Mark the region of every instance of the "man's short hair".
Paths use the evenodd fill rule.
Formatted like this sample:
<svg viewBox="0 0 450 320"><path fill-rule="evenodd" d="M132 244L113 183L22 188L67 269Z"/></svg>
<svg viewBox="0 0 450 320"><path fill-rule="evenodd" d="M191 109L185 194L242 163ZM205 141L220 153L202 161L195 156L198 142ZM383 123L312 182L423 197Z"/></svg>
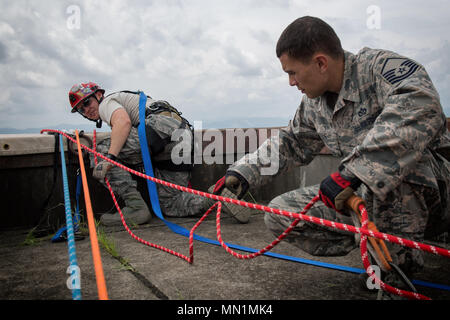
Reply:
<svg viewBox="0 0 450 320"><path fill-rule="evenodd" d="M308 62L314 54L320 51L336 59L340 58L344 56L344 52L342 48L340 40L331 26L322 20L316 17L304 16L293 21L282 33L277 43L276 50L277 57L279 58L285 53L286 53L293 58Z"/></svg>

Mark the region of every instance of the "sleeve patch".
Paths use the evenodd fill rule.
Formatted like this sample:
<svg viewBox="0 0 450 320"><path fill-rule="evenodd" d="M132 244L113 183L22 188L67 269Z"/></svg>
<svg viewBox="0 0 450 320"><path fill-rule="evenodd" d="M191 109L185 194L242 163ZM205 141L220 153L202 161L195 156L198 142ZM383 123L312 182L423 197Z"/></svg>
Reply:
<svg viewBox="0 0 450 320"><path fill-rule="evenodd" d="M381 74L386 80L392 84L395 84L407 78L413 74L420 66L416 63L411 60L403 58L388 58L385 63L382 69Z"/></svg>

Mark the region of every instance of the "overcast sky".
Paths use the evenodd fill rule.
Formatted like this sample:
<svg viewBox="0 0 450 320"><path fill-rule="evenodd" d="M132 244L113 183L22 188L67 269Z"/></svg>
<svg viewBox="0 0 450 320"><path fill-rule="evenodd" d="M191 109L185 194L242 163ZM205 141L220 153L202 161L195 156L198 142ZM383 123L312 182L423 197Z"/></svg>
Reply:
<svg viewBox="0 0 450 320"><path fill-rule="evenodd" d="M167 100L180 109L191 122L216 119L264 117L274 117L274 125L287 125L276 120L292 118L302 96L296 88L289 87L287 75L283 72L274 51L279 35L290 22L303 15L312 15L324 19L336 30L345 49L355 53L365 46L392 50L416 60L425 66L439 92L446 115L450 117L450 8L448 0L414 1L348 1L246 0L208 1L204 0L108 1L48 1L0 0L0 127L22 128L52 126L62 123L79 124L87 121L69 112L68 91L74 83L96 81L109 92L121 90L143 90L154 98Z"/></svg>

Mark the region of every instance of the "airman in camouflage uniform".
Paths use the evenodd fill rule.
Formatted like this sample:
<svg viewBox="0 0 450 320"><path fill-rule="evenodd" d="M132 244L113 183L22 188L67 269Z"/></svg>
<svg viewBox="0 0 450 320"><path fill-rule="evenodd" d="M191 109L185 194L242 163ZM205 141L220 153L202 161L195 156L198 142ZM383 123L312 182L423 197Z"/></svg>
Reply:
<svg viewBox="0 0 450 320"><path fill-rule="evenodd" d="M180 129L192 134L188 123L167 101L154 101L149 96L146 117L146 133L152 155L152 161L155 177L168 182L187 187L191 176L191 164L174 165L171 158L172 149L179 141L172 141L172 135L174 131ZM167 216L178 217L194 216L204 213L213 202L206 198L167 187L156 183L162 213ZM143 166L138 131L138 123L134 122L129 134L117 157L119 161L130 167L140 169L143 173ZM136 198L136 192L137 182L133 180L130 173L117 167L113 167L106 174L115 192L123 198L128 208L127 198ZM106 99L114 99L114 95L120 94L129 96L130 106L125 104L124 107L130 114L133 119L133 111L136 112L136 102L139 96L134 93L122 92L107 96ZM97 151L107 154L111 144L111 139L107 138L98 144ZM107 224L118 221L117 214L112 217L107 215L103 216L101 221ZM151 143L160 144L157 151ZM138 208L144 206L143 202L140 198Z"/></svg>
<svg viewBox="0 0 450 320"><path fill-rule="evenodd" d="M163 213L167 216L176 217L194 216L205 212L212 203L205 198L188 193L182 192L172 188L164 186L160 184L156 184L161 208ZM144 173L137 127L132 127L129 135L121 151L118 156L118 161ZM106 175L115 193L124 198L132 190L137 190L137 183L129 172L113 166ZM186 187L187 187L191 177L191 171L173 171L160 169L153 167L155 178L156 178ZM155 114L145 120L153 124L153 128L163 135L166 134L157 129L159 126L164 125L165 116ZM97 151L106 155L110 146L110 136L97 144ZM163 132L170 132L179 128L180 122L169 122L175 124L169 131L165 128ZM158 158L161 159L170 156L170 147L168 147L164 154L160 154ZM91 161L91 166L94 167L93 155L90 153ZM106 186L104 180L100 181Z"/></svg>
<svg viewBox="0 0 450 320"><path fill-rule="evenodd" d="M277 175L299 166L307 165L326 146L334 156L341 158L340 175L363 182L356 192L366 201L370 219L380 231L419 241L447 230L450 204L450 163L444 158L442 150L450 146L450 140L438 94L424 67L411 59L389 51L364 48L356 54L343 52L342 86L337 92L325 91L316 96L297 77L291 69L285 68L290 77L290 84L295 85L305 93L294 117L286 128L281 130L279 138L271 138L260 147L279 154L279 169ZM345 255L358 245L353 234L301 221L286 239L311 255L322 256ZM238 176L241 181L247 182L250 189L269 183L275 176L261 175L261 168L268 165L258 159L258 150L240 159L228 169L227 176ZM321 190L320 184L290 191L277 197L270 202L271 207L298 212ZM415 272L424 264L422 251L388 244L396 263L406 272ZM353 224L346 208L339 213L321 201L308 211L308 215L348 224ZM285 216L267 213L265 219L266 226L277 236L288 227L292 220ZM284 68L286 60L294 57L291 51L277 52ZM310 17L297 19L301 23L312 21L326 24L319 19ZM327 53L326 49L320 48L313 53ZM280 38L285 37L288 27ZM309 31L296 33L303 35ZM328 28L326 34L331 34Z"/></svg>
<svg viewBox="0 0 450 320"><path fill-rule="evenodd" d="M69 92L69 99L73 112L77 112L86 118L96 122L97 126L101 126L102 120L112 127L111 136L98 142L97 151L118 162L142 171L143 164L138 132L139 120L139 92L121 91L104 96L105 91L92 81L73 86ZM192 135L190 124L181 115L178 111L167 102L162 100L156 101L148 97L145 108L146 112L145 117L146 133L156 178L186 187L190 180L192 164L191 158L181 163L172 161L172 150L180 141L184 142L186 133ZM151 214L137 188L137 182L133 180L130 173L114 166L108 161L99 158L98 164L94 164L94 157L91 153L91 165L94 169L92 175L105 185L104 178L108 178L114 192L124 200L125 206L122 210L127 221L138 224L146 223L150 220ZM191 216L203 213L214 203L208 199L157 184L158 195L162 213L167 216L180 217ZM121 224L120 215L116 214L103 214L100 220L102 224L107 225ZM183 131L184 136L176 135L180 139L173 141L173 133L177 130ZM181 160L186 160L180 155Z"/></svg>

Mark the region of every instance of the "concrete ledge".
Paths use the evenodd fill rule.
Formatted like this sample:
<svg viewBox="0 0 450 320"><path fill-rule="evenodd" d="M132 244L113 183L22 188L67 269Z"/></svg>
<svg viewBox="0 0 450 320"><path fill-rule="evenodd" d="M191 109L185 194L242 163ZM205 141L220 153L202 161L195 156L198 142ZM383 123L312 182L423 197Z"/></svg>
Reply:
<svg viewBox="0 0 450 320"><path fill-rule="evenodd" d="M64 218L63 198L60 162L60 155L54 155L55 141L54 136L45 134L31 134L9 135L1 134L0 141L0 198L4 206L0 216L0 229L31 227L35 226L43 216L51 211L52 223L57 224L63 224ZM266 203L278 195L296 188L319 183L327 175L337 169L340 160L333 157L325 147L309 166L294 169L292 172L282 174L275 177L270 185L264 186L255 191L253 195L258 202ZM193 188L204 191L224 175L229 164L216 164L208 165L204 163L194 167L191 183ZM242 130L241 133L250 133L258 135L261 130L269 136L281 128L251 128L249 129L223 129L217 130L222 136L223 155L224 159L231 155L225 153L232 150L234 159L239 159L244 153L237 148L237 138L233 136L234 130ZM91 193L95 194L94 212L108 212L113 206L109 193L96 179L92 179L88 161L85 160ZM69 188L73 194L76 187L76 172L78 168L78 156L66 150L76 148L70 144L64 143L69 180ZM149 204L145 181L138 179L138 187ZM89 141L92 137L92 133L87 133L83 143L89 146ZM252 148L247 141L243 152L252 152ZM109 132L101 132L96 135L101 139L108 136ZM203 149L215 141L202 141ZM263 139L259 139L256 147L263 143ZM207 130L203 130L200 134L204 134ZM81 205L85 206L82 199ZM450 127L450 118L448 123Z"/></svg>
<svg viewBox="0 0 450 320"><path fill-rule="evenodd" d="M42 154L53 154L55 149L55 137L51 134L43 133L45 134L0 134L0 160L4 157ZM87 133L83 136L80 136L80 142L85 145L89 146L92 145L92 141L93 133ZM102 132L97 133L97 138L100 139L110 135L110 133ZM68 145L66 137L63 140L64 150L67 151Z"/></svg>
<svg viewBox="0 0 450 320"><path fill-rule="evenodd" d="M24 155L33 154L52 153L54 150L54 138L48 134L0 134L0 156ZM200 134L204 134L206 131L211 132L216 131L221 133L224 138L223 141L223 150L227 150L227 145L234 145L233 153L240 152L236 148L237 142L236 144L237 138L233 136L233 132L239 130L244 134L250 130L254 131L259 138L259 133L262 129L267 132L267 136L271 136L275 131L284 128L282 127L270 127L268 128L242 128L212 129L202 130ZM110 135L110 132L98 132L97 136L99 140ZM254 151L254 148L250 148L247 140L245 146L245 153ZM213 142L203 141L203 148L204 148ZM328 150L325 147L321 152L321 154L329 154ZM88 138L92 139L93 135L92 133L84 133ZM450 118L447 118L447 127L450 132ZM265 140L258 139L258 147ZM234 141L226 141L229 136L233 137ZM65 150L67 150L66 139L64 139Z"/></svg>
<svg viewBox="0 0 450 320"><path fill-rule="evenodd" d="M42 218L48 215L48 222L56 227L65 223L64 206L60 159L60 154L55 157L53 150L52 153L42 154L32 154L0 157L0 181L0 199L3 204L3 209L0 213L0 230L15 228L30 228L36 226ZM278 195L301 186L319 183L323 177L337 168L339 160L329 155L319 155L309 166L295 169L291 172L275 176L271 184L262 187L252 193L255 199L260 203L267 203ZM227 164L215 164L209 165L203 164L194 166L191 182L193 188L203 191L207 191L209 187L224 175L228 166ZM107 212L114 209L113 203L108 191L96 180L92 178L88 160L85 159L89 187L93 204L94 212ZM76 176L78 168L78 156L66 151L66 164L71 196L74 200L76 187ZM144 179L133 176L137 181L138 187L147 203L150 204ZM82 193L80 200L81 209L84 210L84 201Z"/></svg>
<svg viewBox="0 0 450 320"><path fill-rule="evenodd" d="M282 129L282 127L272 127L274 128L218 129L210 129L199 131L195 131L194 135L198 137L202 142L202 150L213 144L219 150L225 155L230 154L248 153L256 150L267 138L276 133L276 131ZM43 134L0 134L0 160L5 157L14 156L34 155L45 154L52 154L55 149L55 139L53 135L45 133ZM92 146L93 133L84 133L80 138L82 144ZM67 144L67 139L63 138L63 142L65 152L70 148L76 151L76 145L72 147L72 143ZM110 132L97 132L97 141L110 136ZM255 138L256 144L250 145L248 136ZM220 136L221 141L215 141L215 136ZM7 168L8 166L2 164L1 168ZM322 153L327 153L325 148ZM32 161L29 165L33 165ZM11 163L12 167L15 164Z"/></svg>

